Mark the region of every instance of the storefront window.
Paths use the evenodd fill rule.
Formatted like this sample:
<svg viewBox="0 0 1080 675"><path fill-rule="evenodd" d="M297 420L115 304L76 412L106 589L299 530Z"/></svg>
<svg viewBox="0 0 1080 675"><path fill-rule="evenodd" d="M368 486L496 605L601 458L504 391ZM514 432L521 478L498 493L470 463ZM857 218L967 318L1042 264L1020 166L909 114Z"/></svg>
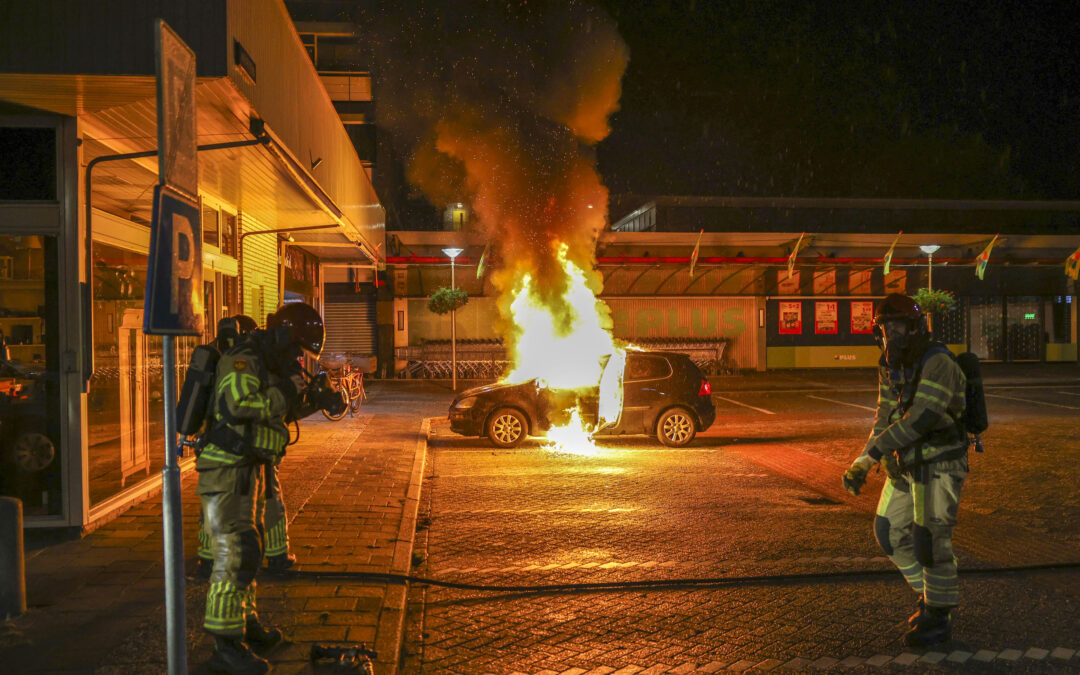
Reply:
<svg viewBox="0 0 1080 675"><path fill-rule="evenodd" d="M0 494L20 498L26 516L59 515L62 511L62 486L58 351L57 250L55 237L0 235Z"/></svg>
<svg viewBox="0 0 1080 675"><path fill-rule="evenodd" d="M164 463L164 415L161 337L143 334L143 307L147 260L146 255L95 242L93 247L94 269L94 369L88 396L88 463L90 502L93 506L148 477L157 475ZM177 342L178 384L182 380L195 339L181 337Z"/></svg>

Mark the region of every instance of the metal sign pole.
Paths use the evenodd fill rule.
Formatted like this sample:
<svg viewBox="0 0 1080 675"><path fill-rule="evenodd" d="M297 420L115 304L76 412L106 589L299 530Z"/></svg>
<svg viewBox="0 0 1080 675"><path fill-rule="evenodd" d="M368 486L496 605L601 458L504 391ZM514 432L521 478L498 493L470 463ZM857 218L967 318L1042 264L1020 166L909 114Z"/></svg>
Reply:
<svg viewBox="0 0 1080 675"><path fill-rule="evenodd" d="M198 193L197 138L195 107L195 53L159 18L155 23L156 40L159 183L155 190L145 298L144 333L162 336L162 345L165 466L162 470L162 505L168 670L170 675L187 674L185 589L180 468L176 421L177 385L175 337L179 335L199 336L203 333L201 224Z"/></svg>
<svg viewBox="0 0 1080 675"><path fill-rule="evenodd" d="M184 558L181 513L181 484L178 460L175 412L176 389L175 345L173 336L167 335L162 337L163 351L163 374L164 426L166 462L162 472L163 496L163 530L165 566L167 621L168 671L171 675L180 675L187 672L186 659L186 634Z"/></svg>

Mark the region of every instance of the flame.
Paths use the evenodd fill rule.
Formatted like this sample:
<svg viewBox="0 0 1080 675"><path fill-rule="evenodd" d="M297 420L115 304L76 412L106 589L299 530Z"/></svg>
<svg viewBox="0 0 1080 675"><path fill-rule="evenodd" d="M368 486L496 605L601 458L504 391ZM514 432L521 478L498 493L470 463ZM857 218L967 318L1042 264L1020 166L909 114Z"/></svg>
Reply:
<svg viewBox="0 0 1080 675"><path fill-rule="evenodd" d="M509 351L512 367L502 380L507 383L520 383L535 379L540 387L558 393L551 396L553 400L570 400L572 405L564 410L568 420L563 424L556 424L548 431L549 447L564 452L590 453L597 451L592 439L594 433L620 420L623 402L623 376L626 348L617 343L611 332L610 308L590 289L585 271L567 258L568 245L560 244L557 248L558 261L565 275L562 295L553 301L538 295L531 274L524 273L510 303L510 317L513 327ZM594 426L583 419L581 398L590 397L595 390L597 398L597 422Z"/></svg>

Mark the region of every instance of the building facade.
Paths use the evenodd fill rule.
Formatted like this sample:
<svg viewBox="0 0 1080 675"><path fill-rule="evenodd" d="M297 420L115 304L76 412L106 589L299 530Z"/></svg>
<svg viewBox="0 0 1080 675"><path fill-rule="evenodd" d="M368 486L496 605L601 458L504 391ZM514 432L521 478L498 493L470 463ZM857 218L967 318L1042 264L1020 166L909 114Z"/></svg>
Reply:
<svg viewBox="0 0 1080 675"><path fill-rule="evenodd" d="M157 182L154 21L162 17L196 53L199 191L202 204L205 335L177 340L178 381L182 381L188 355L198 341L212 339L218 319L243 312L260 323L284 301L305 300L323 308L326 265L375 264L384 238L384 213L352 143L280 0L123 1L107 3L48 0L8 7L0 54L0 279L0 328L8 345L0 363L1 493L22 498L27 525L93 528L159 488L165 453L161 338L142 333L153 189Z"/></svg>

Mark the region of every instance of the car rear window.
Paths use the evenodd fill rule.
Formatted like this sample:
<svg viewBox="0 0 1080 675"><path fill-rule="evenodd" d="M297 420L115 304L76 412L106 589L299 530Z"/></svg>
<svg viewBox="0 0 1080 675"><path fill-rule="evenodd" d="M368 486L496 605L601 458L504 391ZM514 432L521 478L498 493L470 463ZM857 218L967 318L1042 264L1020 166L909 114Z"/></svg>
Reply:
<svg viewBox="0 0 1080 675"><path fill-rule="evenodd" d="M632 353L628 355L627 362L625 380L640 380L665 378L671 374L671 367L666 359L659 356Z"/></svg>

